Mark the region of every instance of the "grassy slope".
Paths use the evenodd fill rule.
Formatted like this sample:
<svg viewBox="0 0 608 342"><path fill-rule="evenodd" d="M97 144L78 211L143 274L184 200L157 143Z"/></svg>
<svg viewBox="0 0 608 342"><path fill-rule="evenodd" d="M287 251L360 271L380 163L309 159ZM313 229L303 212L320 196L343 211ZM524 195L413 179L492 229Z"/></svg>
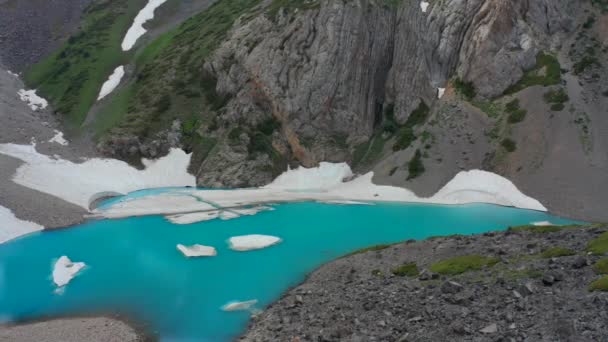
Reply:
<svg viewBox="0 0 608 342"><path fill-rule="evenodd" d="M120 44L135 15L145 5L145 0L115 0L101 3L97 2L87 8L84 14L84 21L81 31L70 38L63 47L34 66L26 73L25 80L29 87L38 88L44 96L50 100L56 110L66 115L66 122L73 126L80 126L86 117L87 113L96 100L100 87L115 67L127 61L130 56L121 51Z"/></svg>

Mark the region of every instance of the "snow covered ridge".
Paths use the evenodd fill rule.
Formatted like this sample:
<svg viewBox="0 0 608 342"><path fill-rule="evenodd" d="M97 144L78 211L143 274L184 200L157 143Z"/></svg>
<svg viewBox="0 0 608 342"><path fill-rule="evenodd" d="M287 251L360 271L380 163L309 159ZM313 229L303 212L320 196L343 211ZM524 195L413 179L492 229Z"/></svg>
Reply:
<svg viewBox="0 0 608 342"><path fill-rule="evenodd" d="M111 159L94 158L81 163L74 163L70 161L51 157L38 153L35 146L10 144L0 144L0 153L22 160L24 164L19 167L13 177L15 183L58 197L66 201L82 207L88 210L91 199L97 194L103 192L115 192L125 194L129 192L141 189L177 186L195 186L195 177L189 174L187 170L191 156L180 149L171 149L168 155L156 160L141 159L146 169L139 170L122 161Z"/></svg>
<svg viewBox="0 0 608 342"><path fill-rule="evenodd" d="M132 25L127 32L124 38L121 46L123 51L129 51L135 44L137 40L147 32L147 31L143 26L146 22L154 18L154 11L167 0L149 0L145 7L142 9L134 19L134 21Z"/></svg>
<svg viewBox="0 0 608 342"><path fill-rule="evenodd" d="M124 66L120 65L122 66L117 67L109 77L107 81L102 85L100 92L97 99L98 101L102 99L108 95L119 85L121 80L125 73Z"/></svg>
<svg viewBox="0 0 608 342"><path fill-rule="evenodd" d="M45 109L48 105L48 103L45 99L41 97L36 94L36 90L28 90L22 89L18 91L17 95L20 97L21 101L26 102L29 107L33 110L36 111L41 109Z"/></svg>
<svg viewBox="0 0 608 342"><path fill-rule="evenodd" d="M66 256L61 256L56 262L52 274L54 283L59 287L62 287L68 284L86 265L84 262L73 262Z"/></svg>
<svg viewBox="0 0 608 342"><path fill-rule="evenodd" d="M16 217L10 209L0 206L0 244L15 238L19 236L42 230L44 227L36 223L28 221L21 220Z"/></svg>

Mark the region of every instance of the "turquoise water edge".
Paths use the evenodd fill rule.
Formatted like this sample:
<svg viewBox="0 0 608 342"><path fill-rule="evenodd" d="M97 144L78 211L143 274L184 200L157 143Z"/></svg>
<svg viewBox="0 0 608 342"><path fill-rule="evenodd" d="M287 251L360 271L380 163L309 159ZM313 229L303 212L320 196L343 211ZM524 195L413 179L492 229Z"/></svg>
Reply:
<svg viewBox="0 0 608 342"><path fill-rule="evenodd" d="M550 221L556 224L568 224L572 221L540 212L480 204L452 206L417 204L335 205L307 202L274 205L275 210L225 221L216 220L186 225L173 225L161 216L138 217L118 220L95 220L69 229L35 233L0 245L0 321L9 322L59 315L113 312L130 317L142 323L163 341L230 341L243 332L250 316L250 312L223 312L220 307L231 301L259 300L257 309L262 309L280 297L283 292L302 281L307 274L324 263L360 248L378 244L453 234L476 234L539 221ZM62 255L87 264L87 268L73 279L62 294L57 294L51 276L53 262ZM263 250L238 252L229 249L226 240L234 235L263 234L278 236L284 240L281 244ZM209 258L185 258L176 248L176 244L202 244L216 247L219 255Z"/></svg>

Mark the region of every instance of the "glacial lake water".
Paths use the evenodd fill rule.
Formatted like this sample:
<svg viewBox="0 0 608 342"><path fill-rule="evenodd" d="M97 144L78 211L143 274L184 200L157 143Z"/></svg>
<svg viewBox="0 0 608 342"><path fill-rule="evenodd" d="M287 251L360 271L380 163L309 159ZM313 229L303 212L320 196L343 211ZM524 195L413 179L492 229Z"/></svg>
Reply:
<svg viewBox="0 0 608 342"><path fill-rule="evenodd" d="M216 220L186 225L171 224L160 215L114 220L96 220L69 229L35 233L0 245L0 320L5 322L26 320L61 315L113 312L135 319L163 341L230 341L243 332L249 319L249 312L223 312L220 307L231 301L259 300L257 308L262 309L280 297L286 290L302 281L307 274L322 264L360 248L378 244L450 234L476 234L539 221L567 224L571 221L540 212L480 204L449 206L418 204L334 205L309 202L274 205L275 210L225 221ZM69 283L62 294L57 294L51 276L53 262L62 255L87 264L87 268ZM238 252L229 249L226 240L234 235L263 234L278 236L284 240L281 244L263 250ZM198 244L216 246L219 255L209 258L187 259L176 249L176 244Z"/></svg>

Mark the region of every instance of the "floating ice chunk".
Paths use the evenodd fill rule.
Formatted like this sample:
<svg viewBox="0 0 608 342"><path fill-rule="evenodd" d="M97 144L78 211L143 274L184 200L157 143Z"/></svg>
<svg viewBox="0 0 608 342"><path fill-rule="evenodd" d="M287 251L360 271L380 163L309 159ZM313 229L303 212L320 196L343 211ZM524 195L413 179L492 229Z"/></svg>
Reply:
<svg viewBox="0 0 608 342"><path fill-rule="evenodd" d="M532 222L532 225L537 226L554 226L554 224L548 221L539 221L537 222Z"/></svg>
<svg viewBox="0 0 608 342"><path fill-rule="evenodd" d="M101 100L108 95L119 85L121 80L125 73L123 65L117 67L102 86L99 94L97 100Z"/></svg>
<svg viewBox="0 0 608 342"><path fill-rule="evenodd" d="M17 94L24 103L25 101L32 110L36 111L41 109L45 109L48 105L48 103L45 99L41 97L36 94L36 90L30 90L20 89Z"/></svg>
<svg viewBox="0 0 608 342"><path fill-rule="evenodd" d="M430 5L430 3L426 1L421 1L420 4L421 11L424 13L426 13L429 5Z"/></svg>
<svg viewBox="0 0 608 342"><path fill-rule="evenodd" d="M63 132L62 132L58 130L54 130L55 134L55 136L50 139L49 142L56 143L61 145L66 146L69 144L67 140L64 137Z"/></svg>
<svg viewBox="0 0 608 342"><path fill-rule="evenodd" d="M266 248L279 243L282 241L280 238L272 236L264 235L253 234L251 235L247 235L241 236L231 237L228 242L231 249L237 251L245 251L261 249Z"/></svg>
<svg viewBox="0 0 608 342"><path fill-rule="evenodd" d="M445 93L445 88L437 88L437 98L440 99L442 98Z"/></svg>
<svg viewBox="0 0 608 342"><path fill-rule="evenodd" d="M154 11L167 0L149 0L145 7L142 9L134 19L134 21L132 25L127 32L125 36L121 45L123 51L127 51L131 49L135 44L138 39L145 34L147 30L143 26L146 22L154 18Z"/></svg>
<svg viewBox="0 0 608 342"><path fill-rule="evenodd" d="M216 219L219 217L219 210L212 210L214 211L201 212L182 214L168 216L166 217L171 223L184 225Z"/></svg>
<svg viewBox="0 0 608 342"><path fill-rule="evenodd" d="M238 301L230 302L224 305L221 309L224 311L229 311L227 312L235 311L239 311L250 310L258 301L254 299L255 300L251 300L239 302Z"/></svg>
<svg viewBox="0 0 608 342"><path fill-rule="evenodd" d="M0 206L0 244L15 238L19 236L27 234L35 231L39 231L43 229L43 226L33 222L28 221L24 221L17 218L10 209Z"/></svg>
<svg viewBox="0 0 608 342"><path fill-rule="evenodd" d="M214 247L197 244L190 246L186 246L181 244L177 244L177 249L181 252L187 257L203 257L216 256L217 252Z"/></svg>
<svg viewBox="0 0 608 342"><path fill-rule="evenodd" d="M66 256L61 256L56 262L52 274L54 283L59 287L62 287L68 284L86 265L84 262L73 262Z"/></svg>

